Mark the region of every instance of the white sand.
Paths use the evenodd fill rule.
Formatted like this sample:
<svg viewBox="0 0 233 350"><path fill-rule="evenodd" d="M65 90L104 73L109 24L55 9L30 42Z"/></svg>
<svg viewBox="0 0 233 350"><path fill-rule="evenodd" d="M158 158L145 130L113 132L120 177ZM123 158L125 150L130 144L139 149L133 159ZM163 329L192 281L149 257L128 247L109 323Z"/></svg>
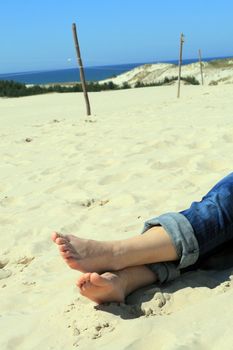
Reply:
<svg viewBox="0 0 233 350"><path fill-rule="evenodd" d="M181 99L176 99L176 87L149 88L89 94L94 116L86 118L82 94L55 94L15 99L0 99L0 148L1 152L0 191L0 301L0 349L39 350L43 349L68 350L77 347L81 349L156 349L161 350L212 349L231 349L233 342L233 285L230 279L231 270L219 272L192 272L165 286L151 286L130 296L127 305L113 304L96 308L93 303L79 295L75 287L75 281L79 273L71 270L64 264L50 238L50 231L56 230L96 239L112 239L128 237L140 233L145 220L165 212L185 209L193 200L198 200L218 180L232 171L233 155L233 133L232 104L233 85L200 87L187 86L181 90Z"/></svg>

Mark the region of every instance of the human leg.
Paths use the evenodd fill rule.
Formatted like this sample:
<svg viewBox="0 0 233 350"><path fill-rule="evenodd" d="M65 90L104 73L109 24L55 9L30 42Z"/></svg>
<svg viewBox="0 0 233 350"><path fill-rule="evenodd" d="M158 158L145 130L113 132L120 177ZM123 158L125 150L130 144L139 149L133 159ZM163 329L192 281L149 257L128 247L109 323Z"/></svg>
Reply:
<svg viewBox="0 0 233 350"><path fill-rule="evenodd" d="M150 264L149 267L158 274L158 278L162 283L176 278L181 272L202 266L203 262L217 252L222 250L228 242L233 242L233 172L218 182L202 199L200 202L193 202L189 209L176 213L167 213L147 221L145 224L144 231L156 225L161 225L171 237L174 243L179 258L177 263L162 263Z"/></svg>
<svg viewBox="0 0 233 350"><path fill-rule="evenodd" d="M121 270L127 267L147 264L150 269L156 273L160 282L164 282L173 279L178 276L181 270L192 265L197 262L199 258L203 256L233 237L233 173L222 180L199 202L194 202L189 209L176 213L167 213L146 222L143 235L119 241L106 242L102 242L90 240L84 240L70 235L64 236L54 233L51 237L59 247L61 254L70 267L84 272L88 271L93 272L116 271Z"/></svg>
<svg viewBox="0 0 233 350"><path fill-rule="evenodd" d="M154 227L146 231L145 235L139 235L127 239L115 241L99 241L82 239L72 235L63 236L57 233L52 233L52 239L58 246L61 254L70 267L83 272L95 272L116 271L121 270L127 267L147 264L155 262L177 260L178 258L175 247L170 237L164 229L163 227Z"/></svg>

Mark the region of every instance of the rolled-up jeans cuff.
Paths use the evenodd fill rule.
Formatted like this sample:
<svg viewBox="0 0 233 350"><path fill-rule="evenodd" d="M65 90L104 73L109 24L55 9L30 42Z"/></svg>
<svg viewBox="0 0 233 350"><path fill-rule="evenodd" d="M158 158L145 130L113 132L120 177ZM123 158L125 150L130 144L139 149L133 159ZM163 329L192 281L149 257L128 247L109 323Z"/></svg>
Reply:
<svg viewBox="0 0 233 350"><path fill-rule="evenodd" d="M149 220L145 222L144 228L142 233L155 226L162 226L169 235L173 243L177 253L179 260L177 263L159 263L163 265L163 277L167 269L167 278L164 279L165 282L172 279L168 277L175 275L174 271L170 271L169 269L174 269L178 270L194 264L197 260L199 256L199 248L197 240L195 236L194 231L190 223L185 216L180 213L176 213L170 212ZM149 267L151 268L151 263Z"/></svg>
<svg viewBox="0 0 233 350"><path fill-rule="evenodd" d="M158 280L161 284L175 279L180 276L180 269L178 268L177 267L175 263L169 262L163 262L159 263L154 263L146 265L156 274Z"/></svg>

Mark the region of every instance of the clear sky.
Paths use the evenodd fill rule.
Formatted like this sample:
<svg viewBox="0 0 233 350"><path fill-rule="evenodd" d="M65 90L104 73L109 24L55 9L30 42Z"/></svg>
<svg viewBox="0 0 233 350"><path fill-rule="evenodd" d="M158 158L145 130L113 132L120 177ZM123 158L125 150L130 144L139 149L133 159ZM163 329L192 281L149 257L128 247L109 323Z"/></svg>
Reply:
<svg viewBox="0 0 233 350"><path fill-rule="evenodd" d="M76 62L71 27L72 23L76 21L83 62L87 66L126 63L149 62L163 60L177 59L180 31L185 33L184 58L193 58L197 56L197 52L200 47L205 57L233 56L233 26L232 22L233 6L233 0L116 0L0 0L0 73L55 69L76 67Z"/></svg>

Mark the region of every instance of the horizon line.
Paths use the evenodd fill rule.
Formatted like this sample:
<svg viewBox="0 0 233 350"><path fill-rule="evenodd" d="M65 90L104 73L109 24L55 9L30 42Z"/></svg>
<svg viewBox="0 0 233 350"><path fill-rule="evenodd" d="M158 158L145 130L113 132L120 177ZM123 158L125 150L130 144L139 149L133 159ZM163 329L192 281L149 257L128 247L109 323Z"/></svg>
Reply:
<svg viewBox="0 0 233 350"><path fill-rule="evenodd" d="M143 62L136 62L122 63L118 64L114 63L101 65L97 65L89 66L90 65L83 66L85 70L85 68L91 68L110 67L114 66L135 65L153 64L166 63L177 62L179 61L178 57L177 59L169 59L153 61ZM79 69L78 65L75 67L64 68L48 69L37 70L27 71L19 71L4 73L0 73L0 76L18 75L25 74L34 74L46 72L52 72L64 70ZM202 61L209 60L233 58L233 54L232 56L222 56L204 57L203 56ZM183 61L192 60L196 60L198 63L199 59L197 58L183 58Z"/></svg>

